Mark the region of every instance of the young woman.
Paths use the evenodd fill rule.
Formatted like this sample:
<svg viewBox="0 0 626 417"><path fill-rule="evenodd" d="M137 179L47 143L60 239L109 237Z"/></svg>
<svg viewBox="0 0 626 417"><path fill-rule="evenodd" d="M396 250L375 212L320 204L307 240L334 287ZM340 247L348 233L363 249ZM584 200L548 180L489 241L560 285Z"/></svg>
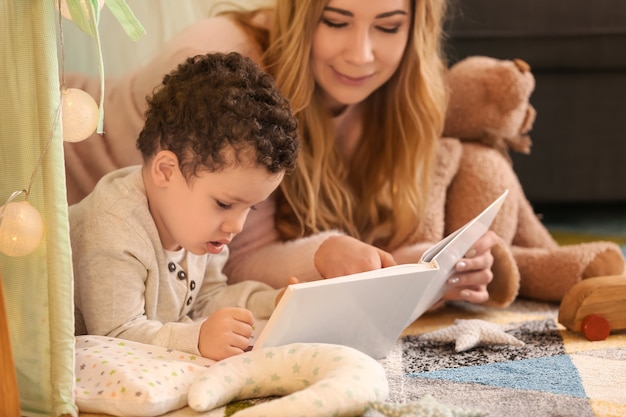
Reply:
<svg viewBox="0 0 626 417"><path fill-rule="evenodd" d="M430 221L425 216L429 204L441 198L431 194L446 105L445 67L440 50L441 27L446 7L444 0L277 0L275 9L236 13L202 20L170 41L152 62L121 79L108 81L104 140L90 140L76 144L66 144L68 180L70 200L79 198L109 166L133 163L135 156L127 139L132 130L140 131L145 100L159 78L187 56L210 51L238 51L254 59L275 77L277 85L290 100L293 112L298 119L302 149L295 172L283 181L279 194L260 205L249 217L244 231L231 244L231 257L225 270L232 281L254 279L282 287L287 276L295 276L302 281L324 278L418 260L421 252L433 242L423 240ZM491 251L499 237L489 231L457 265L458 274L452 275L446 299L461 299L478 303L487 301L493 258ZM99 164L90 163L87 154L104 156ZM78 179L88 179L79 187ZM91 84L78 85L90 90ZM76 87L76 80L67 83Z"/></svg>
<svg viewBox="0 0 626 417"><path fill-rule="evenodd" d="M233 242L233 258L228 267L231 277L243 280L262 270L261 279L277 285L284 274L297 276L302 280L327 278L403 262L416 262L426 246L421 238L429 221L425 217L443 125L446 105L445 66L440 54L441 23L445 13L445 2L441 0L384 0L361 2L357 0L305 1L278 1L273 14L269 14L267 31L259 27L260 13L229 14L258 44L264 52L262 64L274 75L281 90L290 98L293 109L299 120L303 150L295 174L285 179L278 197L253 214L243 235ZM448 298L482 302L487 299L486 285L490 282L492 257L489 250L497 238L488 233L475 248L475 255L459 262L459 274L452 277Z"/></svg>

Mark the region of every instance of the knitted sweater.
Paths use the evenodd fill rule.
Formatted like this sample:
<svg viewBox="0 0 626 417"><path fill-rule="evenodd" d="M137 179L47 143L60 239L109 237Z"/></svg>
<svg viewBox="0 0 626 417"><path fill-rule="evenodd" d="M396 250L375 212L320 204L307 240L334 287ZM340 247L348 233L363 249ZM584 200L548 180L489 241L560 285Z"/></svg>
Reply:
<svg viewBox="0 0 626 417"><path fill-rule="evenodd" d="M162 246L157 229L148 207L140 166L133 166L114 171L102 178L92 193L79 203L70 207L69 214L75 285L76 334L107 335L199 354L198 343L200 327L204 318L222 307L235 306L249 308L257 318L269 318L279 291L259 282L250 281L229 285L222 269L228 257L227 247L218 255L207 254L202 256L183 253L184 261L170 258Z"/></svg>

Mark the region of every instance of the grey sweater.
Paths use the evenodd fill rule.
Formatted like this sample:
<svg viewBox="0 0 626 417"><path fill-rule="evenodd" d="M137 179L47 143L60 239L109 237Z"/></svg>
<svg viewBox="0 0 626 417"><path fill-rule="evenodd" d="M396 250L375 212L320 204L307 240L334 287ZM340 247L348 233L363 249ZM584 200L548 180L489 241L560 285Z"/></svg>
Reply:
<svg viewBox="0 0 626 417"><path fill-rule="evenodd" d="M178 274L185 269L168 258L161 244L156 226L149 211L140 166L133 166L115 171L102 178L92 193L69 209L70 232L74 273L76 334L107 335L199 354L198 343L200 327L204 318L221 307L234 306L249 308L257 318L267 318L271 314L278 291L261 282L249 281L228 285L222 269L228 257L227 247L218 255L207 254L193 263L205 265L204 275Z"/></svg>

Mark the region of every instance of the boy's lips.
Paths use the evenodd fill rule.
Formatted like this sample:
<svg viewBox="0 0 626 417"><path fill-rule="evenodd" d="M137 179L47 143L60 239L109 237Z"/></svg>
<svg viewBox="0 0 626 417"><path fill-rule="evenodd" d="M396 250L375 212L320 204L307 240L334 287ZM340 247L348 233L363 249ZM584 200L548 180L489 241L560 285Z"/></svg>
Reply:
<svg viewBox="0 0 626 417"><path fill-rule="evenodd" d="M230 243L227 239L222 241L213 241L207 242L206 246L207 252L214 254L217 254L221 252L226 245Z"/></svg>

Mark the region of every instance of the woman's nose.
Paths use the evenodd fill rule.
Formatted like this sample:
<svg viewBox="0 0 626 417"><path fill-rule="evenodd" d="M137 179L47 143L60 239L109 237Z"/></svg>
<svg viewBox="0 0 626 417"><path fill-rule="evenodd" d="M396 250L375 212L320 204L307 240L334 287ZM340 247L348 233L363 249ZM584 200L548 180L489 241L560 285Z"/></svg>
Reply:
<svg viewBox="0 0 626 417"><path fill-rule="evenodd" d="M344 56L347 61L355 65L361 65L369 63L374 59L373 44L369 31L365 30L354 31L354 36L347 43Z"/></svg>

